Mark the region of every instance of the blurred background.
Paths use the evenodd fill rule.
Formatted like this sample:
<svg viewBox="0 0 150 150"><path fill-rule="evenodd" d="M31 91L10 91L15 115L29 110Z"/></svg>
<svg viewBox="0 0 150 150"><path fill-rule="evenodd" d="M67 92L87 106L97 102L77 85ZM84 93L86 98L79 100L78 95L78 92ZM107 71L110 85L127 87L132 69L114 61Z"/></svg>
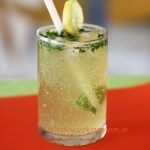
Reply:
<svg viewBox="0 0 150 150"><path fill-rule="evenodd" d="M107 28L109 32L109 75L127 75L146 76L150 76L150 0L93 0L79 0L83 8L85 16L85 22L97 24ZM24 1L16 0L0 0L0 79L37 79L37 59L36 36L36 32L39 27L44 25L51 24L52 22L47 11L45 6L43 0L28 0ZM61 17L65 0L54 0L55 3Z"/></svg>

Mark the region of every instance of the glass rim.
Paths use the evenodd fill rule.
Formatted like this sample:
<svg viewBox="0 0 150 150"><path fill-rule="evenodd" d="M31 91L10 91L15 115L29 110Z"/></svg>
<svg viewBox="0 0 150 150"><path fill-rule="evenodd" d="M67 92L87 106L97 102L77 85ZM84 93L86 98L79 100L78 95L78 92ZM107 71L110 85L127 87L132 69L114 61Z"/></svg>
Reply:
<svg viewBox="0 0 150 150"><path fill-rule="evenodd" d="M62 42L64 41L60 41L53 39L47 38L39 33L41 33L41 32L46 30L49 29L56 29L54 25L47 25L40 27L37 31L37 37L40 37L40 39L46 42L52 43L55 44L70 45L77 45L75 44L82 45L86 45L90 43L91 44L93 44L99 42L99 41L101 39L97 38L93 40L84 42L72 41L66 41ZM108 32L105 28L98 25L90 24L85 24L87 23L83 24L83 27L87 27L91 28L90 27L97 30L102 31L103 31L104 36L104 40L107 39Z"/></svg>

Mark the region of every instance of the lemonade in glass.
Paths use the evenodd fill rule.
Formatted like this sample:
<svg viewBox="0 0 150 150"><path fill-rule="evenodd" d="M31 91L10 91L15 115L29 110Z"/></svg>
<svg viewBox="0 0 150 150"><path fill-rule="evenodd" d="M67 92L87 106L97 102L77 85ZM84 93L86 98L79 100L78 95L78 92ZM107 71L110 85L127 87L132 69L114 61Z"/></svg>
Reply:
<svg viewBox="0 0 150 150"><path fill-rule="evenodd" d="M39 89L39 127L41 135L48 141L68 146L72 146L85 145L96 141L104 136L106 132L106 91L107 69L107 47L108 43L107 38L107 33L105 29L99 26L88 24L83 24L81 28L74 30L68 27L59 34L58 33L54 25L46 26L40 28L37 33L38 37L38 67Z"/></svg>

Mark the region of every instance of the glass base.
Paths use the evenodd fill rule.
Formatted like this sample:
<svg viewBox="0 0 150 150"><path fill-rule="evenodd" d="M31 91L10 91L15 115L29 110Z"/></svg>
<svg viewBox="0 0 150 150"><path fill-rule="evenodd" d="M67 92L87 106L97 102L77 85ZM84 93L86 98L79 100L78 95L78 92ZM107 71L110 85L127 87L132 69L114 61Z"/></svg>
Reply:
<svg viewBox="0 0 150 150"><path fill-rule="evenodd" d="M59 135L51 133L50 133L46 131L41 128L40 129L40 133L44 139L47 139L45 140L51 143L55 143L60 145L69 146L80 146L85 145L96 142L98 140L104 137L106 133L107 129L106 125L104 125L101 129L96 132L87 134L86 135L74 136L67 136Z"/></svg>

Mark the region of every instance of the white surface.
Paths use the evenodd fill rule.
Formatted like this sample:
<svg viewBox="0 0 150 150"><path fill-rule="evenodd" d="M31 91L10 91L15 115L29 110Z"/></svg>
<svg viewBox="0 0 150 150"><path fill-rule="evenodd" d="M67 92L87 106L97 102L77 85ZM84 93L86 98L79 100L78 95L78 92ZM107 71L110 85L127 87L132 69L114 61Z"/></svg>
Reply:
<svg viewBox="0 0 150 150"><path fill-rule="evenodd" d="M134 26L136 25L129 25L127 26L112 26L109 30L109 70L110 74L129 75L150 75L150 27L142 25Z"/></svg>

